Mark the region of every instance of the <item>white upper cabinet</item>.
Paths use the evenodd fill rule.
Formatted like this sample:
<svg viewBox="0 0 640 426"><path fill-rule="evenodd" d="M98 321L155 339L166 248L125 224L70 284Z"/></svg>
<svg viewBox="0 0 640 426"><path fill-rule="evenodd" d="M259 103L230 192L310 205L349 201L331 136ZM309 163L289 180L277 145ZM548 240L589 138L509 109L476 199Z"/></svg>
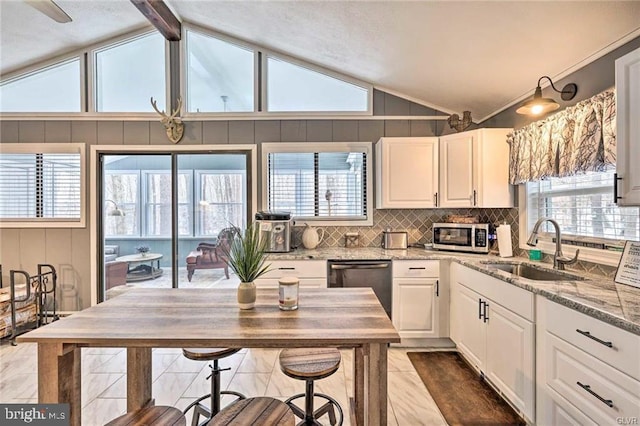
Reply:
<svg viewBox="0 0 640 426"><path fill-rule="evenodd" d="M640 113L640 48L620 58L615 62L616 76L617 129L617 157L616 164L619 181L615 183L617 187L617 205L622 206L640 206L640 168L635 164L640 158Z"/></svg>
<svg viewBox="0 0 640 426"><path fill-rule="evenodd" d="M435 208L438 189L438 138L432 137L383 137L376 143L376 207L382 209L405 208Z"/></svg>
<svg viewBox="0 0 640 426"><path fill-rule="evenodd" d="M494 129L480 129L440 137L440 189L438 207L454 208L459 207L485 207L489 208L506 207L513 207L513 192L512 187L508 182L509 147L506 141L506 136L513 129L498 128Z"/></svg>

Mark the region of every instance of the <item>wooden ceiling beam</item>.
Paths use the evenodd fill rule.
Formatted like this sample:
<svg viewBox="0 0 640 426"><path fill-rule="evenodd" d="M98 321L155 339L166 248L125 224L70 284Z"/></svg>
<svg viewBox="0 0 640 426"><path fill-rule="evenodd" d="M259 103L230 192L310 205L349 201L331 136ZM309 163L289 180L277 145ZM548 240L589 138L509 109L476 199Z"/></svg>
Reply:
<svg viewBox="0 0 640 426"><path fill-rule="evenodd" d="M181 38L181 23L164 2L163 0L130 0L136 7L154 26L168 41L179 41Z"/></svg>

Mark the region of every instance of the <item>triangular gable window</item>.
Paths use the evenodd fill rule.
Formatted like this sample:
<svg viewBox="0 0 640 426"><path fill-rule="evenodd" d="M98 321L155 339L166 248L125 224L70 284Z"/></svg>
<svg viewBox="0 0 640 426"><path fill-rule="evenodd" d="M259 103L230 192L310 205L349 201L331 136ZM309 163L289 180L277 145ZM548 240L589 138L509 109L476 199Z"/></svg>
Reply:
<svg viewBox="0 0 640 426"><path fill-rule="evenodd" d="M154 32L113 45L107 46L94 52L95 62L95 106L96 112L154 112L149 99L153 97L159 109L164 110L166 103L166 81L165 40L159 33Z"/></svg>
<svg viewBox="0 0 640 426"><path fill-rule="evenodd" d="M74 58L51 66L18 76L4 82L0 86L0 112L81 112L81 95L80 58Z"/></svg>
<svg viewBox="0 0 640 426"><path fill-rule="evenodd" d="M367 112L369 101L369 89L337 77L288 62L278 58L268 57L267 62L267 111L273 112Z"/></svg>
<svg viewBox="0 0 640 426"><path fill-rule="evenodd" d="M254 102L254 51L215 37L192 31L187 31L187 42L186 53L187 65L185 70L187 79L187 108L189 112L212 112L216 113L233 112L251 112L255 111Z"/></svg>

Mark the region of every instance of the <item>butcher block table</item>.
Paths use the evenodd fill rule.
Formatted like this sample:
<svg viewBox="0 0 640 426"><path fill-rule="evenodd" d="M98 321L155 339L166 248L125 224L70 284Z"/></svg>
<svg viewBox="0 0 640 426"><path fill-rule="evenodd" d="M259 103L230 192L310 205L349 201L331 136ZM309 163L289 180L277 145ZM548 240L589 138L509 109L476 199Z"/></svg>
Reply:
<svg viewBox="0 0 640 426"><path fill-rule="evenodd" d="M213 347L272 348L333 346L354 348L354 390L351 411L358 425L387 425L387 344L400 342L400 338L371 288L300 288L299 310L282 312L278 307L278 289L258 289L255 309L246 311L238 309L235 289L159 289L143 288L133 290L18 337L18 342L34 342L38 344L38 398L40 403L70 403L71 425L81 425L81 347L127 347L127 411L130 412L152 403L152 348Z"/></svg>

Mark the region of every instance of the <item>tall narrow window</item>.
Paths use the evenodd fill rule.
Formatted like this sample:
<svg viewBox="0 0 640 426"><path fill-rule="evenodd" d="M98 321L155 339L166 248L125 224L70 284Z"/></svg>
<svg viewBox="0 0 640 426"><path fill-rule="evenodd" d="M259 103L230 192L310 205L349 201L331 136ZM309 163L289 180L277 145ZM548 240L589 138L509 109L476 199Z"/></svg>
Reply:
<svg viewBox="0 0 640 426"><path fill-rule="evenodd" d="M3 227L12 226L38 226L65 227L84 226L84 144L53 144L42 147L30 147L23 144L3 144L3 151L0 155L0 223Z"/></svg>
<svg viewBox="0 0 640 426"><path fill-rule="evenodd" d="M290 211L295 218L309 220L358 222L363 224L371 221L370 198L369 192L371 185L368 173L370 161L370 144L333 144L323 147L316 145L309 147L287 144L263 144L263 163L267 172L265 195L265 207L271 210Z"/></svg>
<svg viewBox="0 0 640 426"><path fill-rule="evenodd" d="M276 58L269 57L267 61L267 108L269 112L293 112L297 111L316 112L368 112L369 89L335 77Z"/></svg>
<svg viewBox="0 0 640 426"><path fill-rule="evenodd" d="M80 61L78 57L70 60L60 63L5 81L0 84L0 112L81 112L81 94Z"/></svg>
<svg viewBox="0 0 640 426"><path fill-rule="evenodd" d="M150 102L151 96L156 100L159 109L165 109L166 99L165 40L159 33L155 32L103 48L95 52L95 107L97 112L154 112Z"/></svg>
<svg viewBox="0 0 640 426"><path fill-rule="evenodd" d="M146 176L146 203L145 207L146 211L146 236L163 236L167 237L171 235L172 216L171 212L172 188L172 178L169 172L162 173L148 173ZM181 173L178 176L177 189L178 187L178 227L179 235L191 235L191 208L190 206L191 174Z"/></svg>
<svg viewBox="0 0 640 426"><path fill-rule="evenodd" d="M192 31L187 31L186 57L187 61L186 71L187 81L187 111L192 112L254 112L254 51L222 40L211 36Z"/></svg>

